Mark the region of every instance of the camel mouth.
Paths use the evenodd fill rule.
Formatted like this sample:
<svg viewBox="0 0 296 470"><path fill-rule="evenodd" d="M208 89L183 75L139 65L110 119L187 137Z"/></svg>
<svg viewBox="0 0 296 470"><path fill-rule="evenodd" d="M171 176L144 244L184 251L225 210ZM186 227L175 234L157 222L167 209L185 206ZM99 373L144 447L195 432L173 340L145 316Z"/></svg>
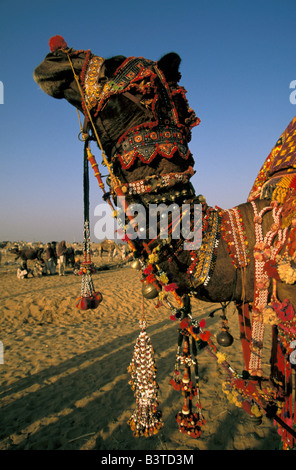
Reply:
<svg viewBox="0 0 296 470"><path fill-rule="evenodd" d="M57 78L59 74L54 75L50 74L42 74L35 70L33 74L33 79L42 90L48 95L54 98L59 99L64 98L64 90L67 85L67 81L63 75L63 81L61 78L58 82ZM62 76L62 74L59 75Z"/></svg>
<svg viewBox="0 0 296 470"><path fill-rule="evenodd" d="M37 66L33 72L33 79L45 93L52 97L59 99L64 98L64 92L67 87L69 83L69 77L71 77L71 71L70 66L65 74L65 68L61 66L57 68L52 66L50 67L45 67L43 63L42 63Z"/></svg>
<svg viewBox="0 0 296 470"><path fill-rule="evenodd" d="M47 81L52 82L57 80L61 82L65 81L65 69L61 67L60 69L55 68L50 66L50 70L48 67L44 67L44 63L41 63L41 64L37 66L33 72L33 77L35 81L39 84L45 82L43 81ZM69 70L70 72L70 67Z"/></svg>

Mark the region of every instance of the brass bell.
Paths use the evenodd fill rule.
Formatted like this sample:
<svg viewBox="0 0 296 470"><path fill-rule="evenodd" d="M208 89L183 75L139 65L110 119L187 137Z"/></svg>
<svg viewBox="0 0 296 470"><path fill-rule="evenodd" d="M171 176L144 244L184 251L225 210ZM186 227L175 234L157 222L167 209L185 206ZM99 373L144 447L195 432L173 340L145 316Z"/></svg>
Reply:
<svg viewBox="0 0 296 470"><path fill-rule="evenodd" d="M219 345L223 347L228 347L232 345L234 339L232 335L226 330L222 330L217 336L216 338Z"/></svg>
<svg viewBox="0 0 296 470"><path fill-rule="evenodd" d="M206 203L206 199L205 196L204 196L201 194L197 196L199 204L200 203Z"/></svg>
<svg viewBox="0 0 296 470"><path fill-rule="evenodd" d="M140 270L141 268L141 264L139 260L138 259L134 260L131 264L131 266L133 269Z"/></svg>
<svg viewBox="0 0 296 470"><path fill-rule="evenodd" d="M143 282L142 287L142 295L147 299L153 299L157 297L158 295L158 291L156 287L153 284L149 283Z"/></svg>
<svg viewBox="0 0 296 470"><path fill-rule="evenodd" d="M246 416L248 417L248 421L257 426L259 426L262 422L262 415L259 416L251 415Z"/></svg>

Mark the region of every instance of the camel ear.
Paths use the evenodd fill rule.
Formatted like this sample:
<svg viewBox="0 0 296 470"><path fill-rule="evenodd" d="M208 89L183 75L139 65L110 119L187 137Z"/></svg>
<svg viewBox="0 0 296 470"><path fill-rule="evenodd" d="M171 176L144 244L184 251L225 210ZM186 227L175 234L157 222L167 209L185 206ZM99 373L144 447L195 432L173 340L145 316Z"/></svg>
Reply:
<svg viewBox="0 0 296 470"><path fill-rule="evenodd" d="M118 67L123 63L126 58L127 57L119 55L105 60L104 64L105 68L105 75L109 78L111 78L114 74Z"/></svg>
<svg viewBox="0 0 296 470"><path fill-rule="evenodd" d="M177 82L181 79L181 75L179 71L179 67L181 62L181 59L179 55L173 52L172 52L163 56L157 63L158 68L164 73L165 77L168 82L174 81Z"/></svg>

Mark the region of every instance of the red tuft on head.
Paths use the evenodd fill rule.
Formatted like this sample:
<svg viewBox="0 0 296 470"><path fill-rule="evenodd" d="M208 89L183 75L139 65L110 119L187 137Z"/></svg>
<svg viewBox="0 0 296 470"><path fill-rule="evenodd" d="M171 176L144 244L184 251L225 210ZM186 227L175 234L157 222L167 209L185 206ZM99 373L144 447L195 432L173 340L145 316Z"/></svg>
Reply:
<svg viewBox="0 0 296 470"><path fill-rule="evenodd" d="M49 41L49 45L51 52L54 52L59 49L65 49L68 47L66 42L62 36L58 35L51 37Z"/></svg>

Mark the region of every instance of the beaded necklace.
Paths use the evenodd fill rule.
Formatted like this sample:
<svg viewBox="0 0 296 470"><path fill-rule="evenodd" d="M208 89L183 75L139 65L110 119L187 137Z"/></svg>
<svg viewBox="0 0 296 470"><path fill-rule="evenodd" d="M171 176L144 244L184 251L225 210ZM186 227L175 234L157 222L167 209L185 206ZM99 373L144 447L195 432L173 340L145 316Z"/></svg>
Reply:
<svg viewBox="0 0 296 470"><path fill-rule="evenodd" d="M221 211L220 214L222 218L221 231L222 236L227 245L228 252L232 260L232 264L237 268L244 268L248 266L250 260L249 256L248 243L246 235L245 229L241 215L239 210L236 206L235 208Z"/></svg>
<svg viewBox="0 0 296 470"><path fill-rule="evenodd" d="M212 208L207 208L206 212L203 218L202 230L203 236L202 244L200 250L191 252L191 260L192 262L188 268L187 275L195 288L201 285L207 286L209 282L214 269L216 258L216 254L220 237L220 232L221 218L217 210Z"/></svg>
<svg viewBox="0 0 296 470"><path fill-rule="evenodd" d="M264 208L258 213L257 207L253 200L251 202L254 213L254 221L255 237L256 243L254 247L255 269L255 281L252 323L251 354L249 364L249 371L251 375L263 376L261 358L262 354L264 333L263 310L268 302L269 289L270 283L268 273L266 272L265 265L267 260L274 260L286 241L287 235L287 228L281 230L280 221L282 207L278 207L278 203L273 202L272 205ZM262 220L262 216L271 209L274 222L268 232L263 237ZM272 243L277 235L277 242Z"/></svg>

